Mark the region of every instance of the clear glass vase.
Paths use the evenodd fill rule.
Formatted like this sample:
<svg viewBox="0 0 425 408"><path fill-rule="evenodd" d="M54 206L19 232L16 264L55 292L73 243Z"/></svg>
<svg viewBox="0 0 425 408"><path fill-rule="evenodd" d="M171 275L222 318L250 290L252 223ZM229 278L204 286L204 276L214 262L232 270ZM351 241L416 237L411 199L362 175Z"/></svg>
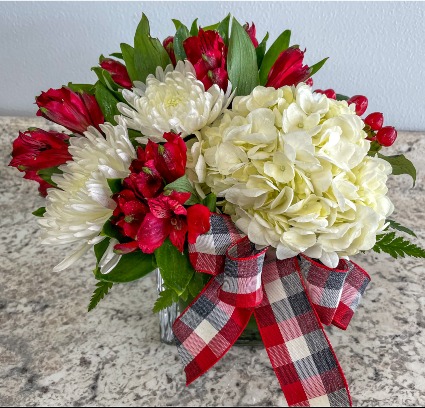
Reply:
<svg viewBox="0 0 425 408"><path fill-rule="evenodd" d="M160 342L167 344L174 344L174 335L172 330L172 326L174 322L180 313L179 303L175 303L165 309L164 309L159 312L160 338ZM164 290L163 281L159 268L154 271L157 279L157 288L158 294Z"/></svg>
<svg viewBox="0 0 425 408"><path fill-rule="evenodd" d="M167 344L174 344L174 335L172 329L172 325L181 312L191 303L193 299L189 299L185 302L181 301L179 303L175 303L159 312L160 338L160 342ZM241 346L255 346L263 344L261 338L254 316L252 316L246 328L235 344ZM156 269L155 272L157 280L157 286L158 294L164 289L163 282L159 269Z"/></svg>

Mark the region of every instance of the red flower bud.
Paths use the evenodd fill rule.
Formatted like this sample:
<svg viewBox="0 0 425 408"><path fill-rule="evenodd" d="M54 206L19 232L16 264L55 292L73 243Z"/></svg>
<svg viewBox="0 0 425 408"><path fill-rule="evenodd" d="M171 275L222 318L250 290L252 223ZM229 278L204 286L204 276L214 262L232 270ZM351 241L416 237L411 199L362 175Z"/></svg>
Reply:
<svg viewBox="0 0 425 408"><path fill-rule="evenodd" d="M249 23L247 23L243 26L245 30L249 36L255 48L257 48L259 44L257 39L256 38L256 28L254 23L252 21L252 25L250 27Z"/></svg>
<svg viewBox="0 0 425 408"><path fill-rule="evenodd" d="M383 125L384 119L383 114L379 112L375 112L370 114L364 119L365 124L369 126L373 130L377 131L381 129Z"/></svg>
<svg viewBox="0 0 425 408"><path fill-rule="evenodd" d="M312 87L313 85L313 78L311 77L306 80L306 84Z"/></svg>
<svg viewBox="0 0 425 408"><path fill-rule="evenodd" d="M198 35L186 39L183 43L187 58L193 65L195 69L197 78L203 83L207 91L212 85L216 84L226 92L228 81L228 74L226 68L227 49L221 36L215 31L205 31L200 28Z"/></svg>
<svg viewBox="0 0 425 408"><path fill-rule="evenodd" d="M306 80L310 74L310 70L308 66L303 64L304 52L295 46L293 46L282 52L270 70L266 86L269 87L279 88L286 85L295 85Z"/></svg>
<svg viewBox="0 0 425 408"><path fill-rule="evenodd" d="M132 89L132 83L126 68L123 64L118 61L109 58L105 58L100 64L102 68L110 73L113 81L122 87L128 89Z"/></svg>
<svg viewBox="0 0 425 408"><path fill-rule="evenodd" d="M99 124L104 123L104 117L100 108L94 96L83 92L77 93L66 87L58 89L50 89L46 92L42 92L36 99L36 103L39 108L36 116L42 116L65 127L71 131L77 133L83 133L90 126L94 126L100 131Z"/></svg>
<svg viewBox="0 0 425 408"><path fill-rule="evenodd" d="M353 95L347 102L350 106L353 102L355 105L355 110L357 115L360 116L367 110L368 104L368 100L365 96L361 95Z"/></svg>
<svg viewBox="0 0 425 408"><path fill-rule="evenodd" d="M392 145L395 141L397 137L397 132L395 128L390 126L385 126L387 127L383 127L378 131L376 136L377 142L383 146L388 147Z"/></svg>
<svg viewBox="0 0 425 408"><path fill-rule="evenodd" d="M12 161L8 165L16 168L21 171L35 171L58 166L73 158L68 151L68 144L65 142L70 138L66 134L53 131L48 132L41 129L37 129L20 133L13 143Z"/></svg>
<svg viewBox="0 0 425 408"><path fill-rule="evenodd" d="M163 46L167 52L170 58L173 65L175 66L176 64L176 59L174 49L174 37L172 36L168 36L163 42Z"/></svg>
<svg viewBox="0 0 425 408"><path fill-rule="evenodd" d="M332 89L320 90L322 89L318 89L314 91L314 92L318 93L323 94L329 98L329 99L333 99L336 100L336 92Z"/></svg>

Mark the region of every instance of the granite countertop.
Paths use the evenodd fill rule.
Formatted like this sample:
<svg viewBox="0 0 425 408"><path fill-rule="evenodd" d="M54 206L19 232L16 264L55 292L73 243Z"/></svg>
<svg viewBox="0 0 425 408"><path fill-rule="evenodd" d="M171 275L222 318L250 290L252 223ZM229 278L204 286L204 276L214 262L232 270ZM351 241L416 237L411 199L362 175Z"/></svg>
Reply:
<svg viewBox="0 0 425 408"><path fill-rule="evenodd" d="M62 259L64 248L40 246L38 225L31 212L43 205L43 199L38 196L36 184L21 178L15 169L7 167L12 141L20 130L25 130L30 126L55 128L40 118L8 118L0 118L0 178L0 252L1 256L0 315L0 406L278 406L287 405L264 349L252 347L233 347L227 355L205 375L187 388L176 348L159 343L159 328L156 315L150 313L156 296L153 277L123 285L116 285L106 299L92 313L85 312L95 284L92 273L93 259L90 253L72 267L60 273L53 273L52 268ZM355 406L425 406L425 292L423 260L410 258L395 261L387 255L370 254L354 259L372 275L372 282L347 332L332 328L327 330L350 386ZM398 211L393 218L417 231L418 241L425 245L424 179L425 175L425 133L400 132L396 152L405 153L418 167L418 179L415 189L407 176L392 177L390 195Z"/></svg>

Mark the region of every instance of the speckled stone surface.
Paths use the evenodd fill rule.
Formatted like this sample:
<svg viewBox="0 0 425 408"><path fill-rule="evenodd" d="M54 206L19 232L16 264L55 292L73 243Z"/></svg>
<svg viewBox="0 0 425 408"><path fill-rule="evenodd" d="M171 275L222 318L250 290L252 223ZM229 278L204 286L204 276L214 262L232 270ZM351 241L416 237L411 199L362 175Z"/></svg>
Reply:
<svg viewBox="0 0 425 408"><path fill-rule="evenodd" d="M209 372L187 388L175 347L160 344L157 317L150 312L156 295L153 277L125 285L117 285L95 311L89 314L85 311L96 281L92 277L93 259L90 253L76 265L61 273L52 273L52 269L61 259L65 248L41 246L39 242L39 228L31 212L43 204L43 199L38 197L35 183L22 179L16 170L8 167L11 144L18 131L33 126L53 128L41 118L0 118L0 272L0 406L286 406L285 400L263 348L235 347ZM346 333L334 328L327 331L349 382L355 406L425 406L425 269L423 260L411 259L393 261L389 256L370 253L356 259L371 275L373 280L352 323ZM393 177L391 181L391 196L398 210L394 217L402 224L413 227L418 235L418 242L425 246L425 133L400 133L396 151L406 153L418 168L417 186L412 190L408 176Z"/></svg>

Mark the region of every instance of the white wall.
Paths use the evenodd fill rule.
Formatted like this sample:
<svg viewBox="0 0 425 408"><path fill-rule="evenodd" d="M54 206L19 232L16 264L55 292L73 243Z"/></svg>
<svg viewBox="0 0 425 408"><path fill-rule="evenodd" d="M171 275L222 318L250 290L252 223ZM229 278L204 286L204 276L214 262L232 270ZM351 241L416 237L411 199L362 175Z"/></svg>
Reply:
<svg viewBox="0 0 425 408"><path fill-rule="evenodd" d="M78 82L95 81L95 75L89 69L97 63L98 56L119 50L119 42L130 42L143 10L151 21L152 33L162 39L173 32L172 18L177 18L189 25L196 16L203 25L214 23L231 11L241 22L254 21L258 28L258 37L262 37L268 29L273 39L287 27L293 30L293 43L307 48L306 62L311 64L326 56L331 58L316 78L315 86L322 88L332 87L339 92L349 95L363 94L369 97L371 112L375 110L384 112L388 123L402 130L425 130L425 3L419 2L44 2L0 2L0 115L29 115L35 113L34 96L51 87L59 87L69 81Z"/></svg>

